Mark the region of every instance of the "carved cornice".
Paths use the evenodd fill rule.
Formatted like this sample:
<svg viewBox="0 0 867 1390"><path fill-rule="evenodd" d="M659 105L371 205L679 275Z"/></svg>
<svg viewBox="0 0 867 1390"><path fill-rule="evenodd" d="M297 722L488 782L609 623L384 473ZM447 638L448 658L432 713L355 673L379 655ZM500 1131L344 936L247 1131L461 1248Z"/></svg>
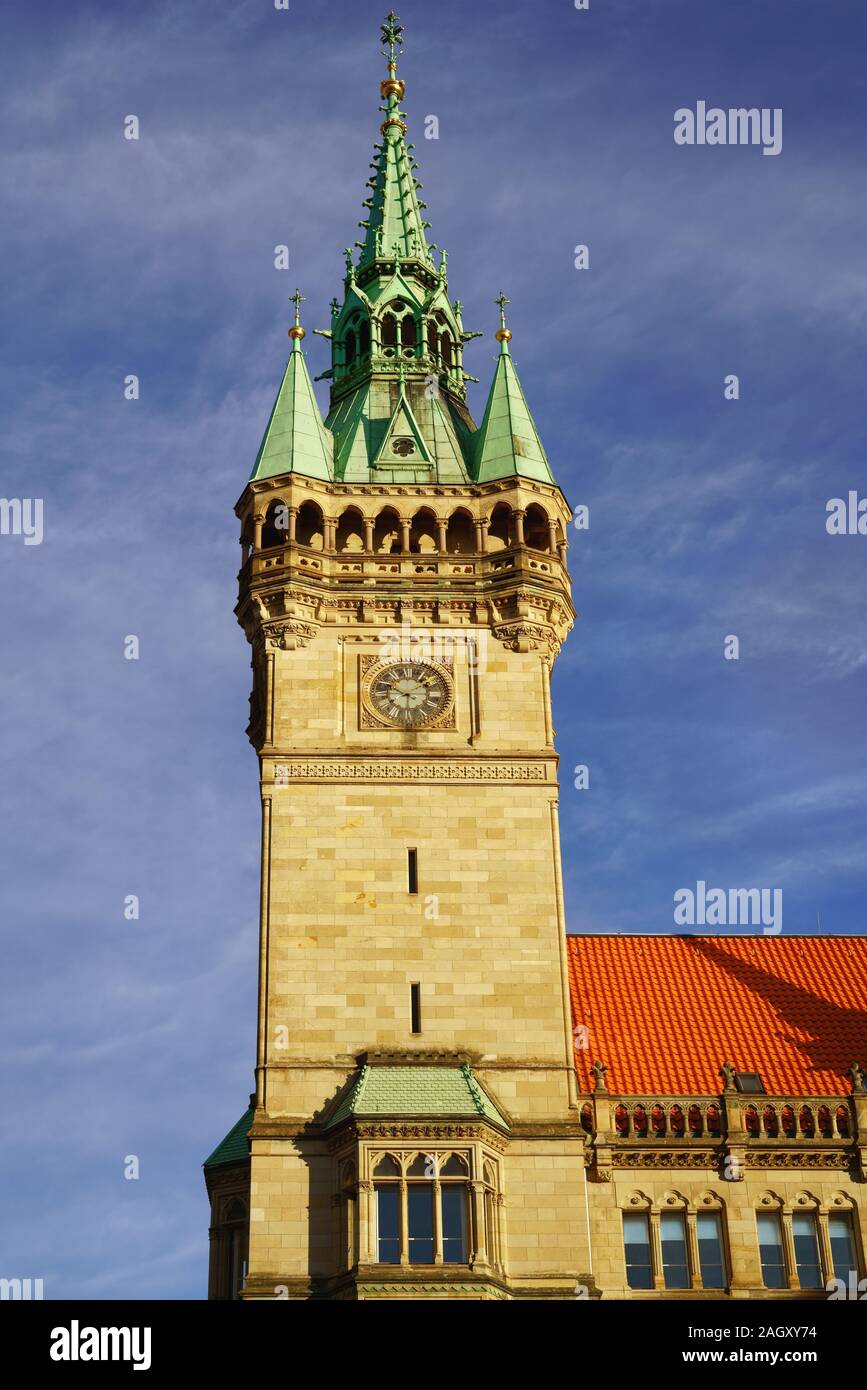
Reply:
<svg viewBox="0 0 867 1390"><path fill-rule="evenodd" d="M250 1160L249 1155L247 1158L215 1168L204 1168L206 1188L212 1202L219 1197L236 1195L248 1197L250 1188Z"/></svg>
<svg viewBox="0 0 867 1390"><path fill-rule="evenodd" d="M563 522L572 522L572 512L559 486L520 476L482 483L460 483L420 482L406 483L377 481L373 483L356 484L315 479L298 474L285 474L274 478L253 480L247 484L235 509L240 518L247 509L248 499L252 501L256 510L264 513L271 498L278 495L286 500L291 496L295 501L289 505L298 505L308 496L318 498L324 508L329 498L354 502L362 508L365 515L375 518L385 500L391 499L398 504L415 498L440 499L447 503L479 501L512 493L548 499L559 508ZM371 507L365 503L376 498L376 505Z"/></svg>
<svg viewBox="0 0 867 1390"><path fill-rule="evenodd" d="M648 1151L624 1153L612 1150L610 1163L612 1167L635 1169L664 1168L714 1168L718 1164L720 1155L717 1151L704 1149L687 1151Z"/></svg>
<svg viewBox="0 0 867 1390"><path fill-rule="evenodd" d="M394 628L407 629L409 638L421 642L434 640L438 630L477 628L489 632L510 651L540 650L554 657L573 625L575 615L566 591L555 575L549 573L534 575L541 587L526 589L512 571L478 574L471 564L469 575L441 576L449 587L427 587L428 577L402 574L396 565L394 578L375 577L375 587L332 593L310 588L311 576L266 572L245 588L235 612L249 642L283 650L302 648L318 635L324 622L357 629L356 641L392 641ZM464 586L462 592L455 592L451 585ZM317 585L323 581L322 575L315 576ZM419 589L420 578L424 579L425 589ZM384 635L379 629L392 629Z"/></svg>
<svg viewBox="0 0 867 1390"><path fill-rule="evenodd" d="M468 1282L456 1279L440 1284L427 1283L421 1280L389 1283L371 1283L359 1280L358 1289L359 1296L366 1299L374 1297L393 1298L417 1297L448 1298L465 1297L473 1301L483 1297L487 1300L511 1301L513 1295L492 1282Z"/></svg>
<svg viewBox="0 0 867 1390"><path fill-rule="evenodd" d="M294 758L283 760L274 758L274 788L301 781L319 781L456 782L476 782L549 783L556 787L556 774L548 775L549 764L553 766L553 759L499 761L478 759L426 759L422 760L386 758L353 759L339 758Z"/></svg>
<svg viewBox="0 0 867 1390"><path fill-rule="evenodd" d="M687 1148L623 1148L614 1141L610 1145L588 1146L585 1155L585 1165L597 1181L609 1181L612 1169L646 1170L651 1169L717 1169L723 1165L732 1148L728 1142L713 1148L696 1146ZM849 1170L855 1163L855 1152L838 1148L788 1149L777 1147L760 1150L738 1143L735 1147L739 1162L744 1168L792 1170Z"/></svg>
<svg viewBox="0 0 867 1390"><path fill-rule="evenodd" d="M459 1121L379 1121L354 1121L354 1132L359 1139L374 1140L416 1141L421 1140L446 1141L482 1141L500 1152L505 1152L509 1140L498 1130L483 1121L467 1123Z"/></svg>
<svg viewBox="0 0 867 1390"><path fill-rule="evenodd" d="M765 1151L751 1151L748 1147L744 1152L741 1160L746 1168L825 1169L848 1170L854 1163L855 1157L852 1152L838 1149L833 1151L823 1150L815 1151L809 1150L787 1151L776 1149Z"/></svg>

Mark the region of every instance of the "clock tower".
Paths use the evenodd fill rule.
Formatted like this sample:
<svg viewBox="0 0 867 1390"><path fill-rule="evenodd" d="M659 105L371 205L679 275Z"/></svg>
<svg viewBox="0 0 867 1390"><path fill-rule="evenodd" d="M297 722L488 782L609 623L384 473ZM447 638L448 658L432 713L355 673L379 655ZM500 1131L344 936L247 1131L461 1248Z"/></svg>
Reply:
<svg viewBox="0 0 867 1390"><path fill-rule="evenodd" d="M393 13L382 26L381 119L360 241L347 252L342 298L333 300L328 328L330 409L322 421L303 349L302 296L296 293L289 359L249 482L237 506L242 545L238 618L252 647L253 684L248 734L259 757L262 804L261 908L256 1086L249 1109L205 1165L212 1206L211 1298L573 1298L588 1269L582 1132L576 1098L557 811L557 768L550 694L551 666L574 618L565 558L569 509L555 479L518 379L502 293L493 378L479 427L468 410L464 350L473 338L449 289L447 254L429 241L397 67L403 30Z"/></svg>

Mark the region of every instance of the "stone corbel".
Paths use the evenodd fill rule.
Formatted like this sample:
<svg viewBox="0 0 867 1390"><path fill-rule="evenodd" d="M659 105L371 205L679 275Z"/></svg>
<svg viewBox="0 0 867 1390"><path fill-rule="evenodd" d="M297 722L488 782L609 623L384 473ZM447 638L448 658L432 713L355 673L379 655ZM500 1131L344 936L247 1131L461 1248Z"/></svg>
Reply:
<svg viewBox="0 0 867 1390"><path fill-rule="evenodd" d="M596 1143L589 1149L590 1161L590 1167L588 1176L595 1182L610 1182L612 1177L613 1159L613 1152L610 1145Z"/></svg>
<svg viewBox="0 0 867 1390"><path fill-rule="evenodd" d="M306 647L308 643L316 634L318 630L316 624L295 619L285 621L268 623L263 634L270 649L292 650Z"/></svg>
<svg viewBox="0 0 867 1390"><path fill-rule="evenodd" d="M523 653L543 649L553 654L560 648L553 631L541 624L519 619L510 622L495 624L492 629L494 637L509 649Z"/></svg>

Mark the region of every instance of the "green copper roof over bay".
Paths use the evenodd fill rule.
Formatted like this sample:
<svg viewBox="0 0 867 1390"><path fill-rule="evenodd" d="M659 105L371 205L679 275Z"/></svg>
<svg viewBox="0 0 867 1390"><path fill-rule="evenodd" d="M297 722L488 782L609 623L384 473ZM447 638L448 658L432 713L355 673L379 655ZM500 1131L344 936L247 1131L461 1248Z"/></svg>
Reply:
<svg viewBox="0 0 867 1390"><path fill-rule="evenodd" d="M253 1123L254 1110L250 1107L205 1161L204 1167L208 1168L227 1163L237 1163L245 1160L250 1156L247 1135Z"/></svg>
<svg viewBox="0 0 867 1390"><path fill-rule="evenodd" d="M325 480L333 479L332 453L333 444L323 424L304 357L300 347L300 339L296 337L251 476L252 481L292 472Z"/></svg>
<svg viewBox="0 0 867 1390"><path fill-rule="evenodd" d="M352 1115L360 1117L483 1117L505 1129L509 1128L508 1123L475 1078L468 1064L459 1067L366 1065L326 1123L326 1128L331 1128Z"/></svg>
<svg viewBox="0 0 867 1390"><path fill-rule="evenodd" d="M475 478L477 482L494 481L517 475L553 484L555 480L533 420L508 348L508 342L503 340L482 423L475 437Z"/></svg>

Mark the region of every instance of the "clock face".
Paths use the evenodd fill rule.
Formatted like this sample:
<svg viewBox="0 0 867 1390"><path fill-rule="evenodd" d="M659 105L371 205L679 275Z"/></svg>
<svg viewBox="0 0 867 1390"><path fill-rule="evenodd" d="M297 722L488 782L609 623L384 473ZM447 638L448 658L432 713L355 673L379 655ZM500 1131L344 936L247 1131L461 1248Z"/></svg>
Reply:
<svg viewBox="0 0 867 1390"><path fill-rule="evenodd" d="M415 661L406 661L387 666L379 670L371 683L369 698L374 708L381 717L400 727L413 728L435 721L446 709L449 702L449 687L443 675L433 666Z"/></svg>

